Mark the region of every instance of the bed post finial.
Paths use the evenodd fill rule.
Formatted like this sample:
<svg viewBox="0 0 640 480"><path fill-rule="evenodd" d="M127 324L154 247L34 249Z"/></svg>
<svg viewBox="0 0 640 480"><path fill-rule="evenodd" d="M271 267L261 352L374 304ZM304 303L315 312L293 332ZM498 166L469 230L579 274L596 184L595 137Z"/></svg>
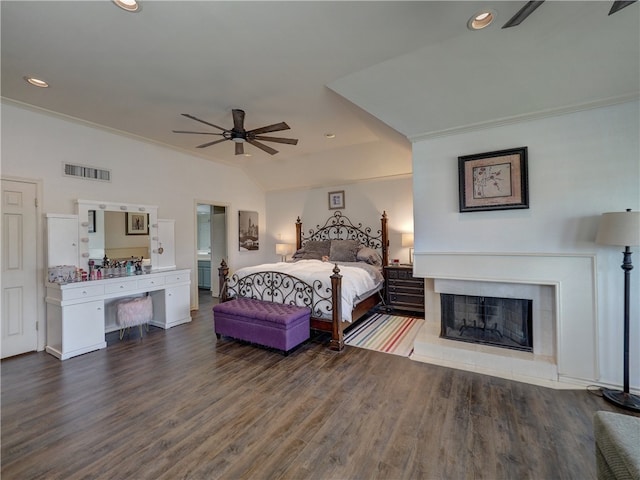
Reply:
<svg viewBox="0 0 640 480"><path fill-rule="evenodd" d="M382 256L383 266L389 265L389 248L388 229L387 222L388 220L386 212L384 210L381 218L382 246Z"/></svg>
<svg viewBox="0 0 640 480"><path fill-rule="evenodd" d="M219 296L220 302L225 302L228 298L227 283L227 279L229 271L228 265L224 259L222 259L220 266L218 269L219 275Z"/></svg>
<svg viewBox="0 0 640 480"><path fill-rule="evenodd" d="M298 250L303 247L302 246L302 222L299 216L298 215L296 222L296 250Z"/></svg>

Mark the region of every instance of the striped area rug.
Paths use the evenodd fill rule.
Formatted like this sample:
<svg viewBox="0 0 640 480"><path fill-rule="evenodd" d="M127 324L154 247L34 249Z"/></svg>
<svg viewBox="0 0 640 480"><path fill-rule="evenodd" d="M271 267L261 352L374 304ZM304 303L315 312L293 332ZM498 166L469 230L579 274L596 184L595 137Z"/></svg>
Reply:
<svg viewBox="0 0 640 480"><path fill-rule="evenodd" d="M358 324L345 334L345 344L358 347L393 354L408 357L413 350L414 340L424 320L420 318L382 314L375 314Z"/></svg>

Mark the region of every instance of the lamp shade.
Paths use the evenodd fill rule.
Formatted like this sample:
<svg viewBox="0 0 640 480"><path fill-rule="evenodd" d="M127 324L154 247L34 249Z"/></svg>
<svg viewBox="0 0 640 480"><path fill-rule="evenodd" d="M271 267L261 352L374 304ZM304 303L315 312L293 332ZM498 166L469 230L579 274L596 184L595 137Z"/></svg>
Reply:
<svg viewBox="0 0 640 480"><path fill-rule="evenodd" d="M288 255L292 253L293 253L293 244L280 243L276 243L276 254L281 255Z"/></svg>
<svg viewBox="0 0 640 480"><path fill-rule="evenodd" d="M404 247L413 247L414 245L414 234L412 233L402 233L401 238L401 246Z"/></svg>
<svg viewBox="0 0 640 480"><path fill-rule="evenodd" d="M626 246L636 246L640 245L640 212L628 210L624 212L614 212L602 213L596 238L596 243L605 245Z"/></svg>

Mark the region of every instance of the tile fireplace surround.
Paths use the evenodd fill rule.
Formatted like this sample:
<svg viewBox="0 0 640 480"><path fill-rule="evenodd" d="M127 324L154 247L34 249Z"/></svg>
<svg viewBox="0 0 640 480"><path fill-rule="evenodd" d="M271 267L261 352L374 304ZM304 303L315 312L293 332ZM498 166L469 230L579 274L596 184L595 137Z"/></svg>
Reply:
<svg viewBox="0 0 640 480"><path fill-rule="evenodd" d="M587 385L598 379L595 263L595 255L561 254L435 253L416 253L414 257L414 276L425 278L425 324L415 341L412 359L429 363L487 374L555 388L574 388ZM534 341L534 352L530 353L477 344L470 344L440 338L440 292L533 299Z"/></svg>

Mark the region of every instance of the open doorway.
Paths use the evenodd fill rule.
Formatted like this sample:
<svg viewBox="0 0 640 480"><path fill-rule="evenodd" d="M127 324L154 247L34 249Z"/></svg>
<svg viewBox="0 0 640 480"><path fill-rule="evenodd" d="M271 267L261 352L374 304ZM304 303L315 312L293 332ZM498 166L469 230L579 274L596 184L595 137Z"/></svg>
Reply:
<svg viewBox="0 0 640 480"><path fill-rule="evenodd" d="M197 247L196 251L197 259L197 279L199 292L209 291L212 297L218 297L219 291L218 269L223 259L227 259L227 206L207 203L197 203L196 210L197 221L196 228Z"/></svg>

